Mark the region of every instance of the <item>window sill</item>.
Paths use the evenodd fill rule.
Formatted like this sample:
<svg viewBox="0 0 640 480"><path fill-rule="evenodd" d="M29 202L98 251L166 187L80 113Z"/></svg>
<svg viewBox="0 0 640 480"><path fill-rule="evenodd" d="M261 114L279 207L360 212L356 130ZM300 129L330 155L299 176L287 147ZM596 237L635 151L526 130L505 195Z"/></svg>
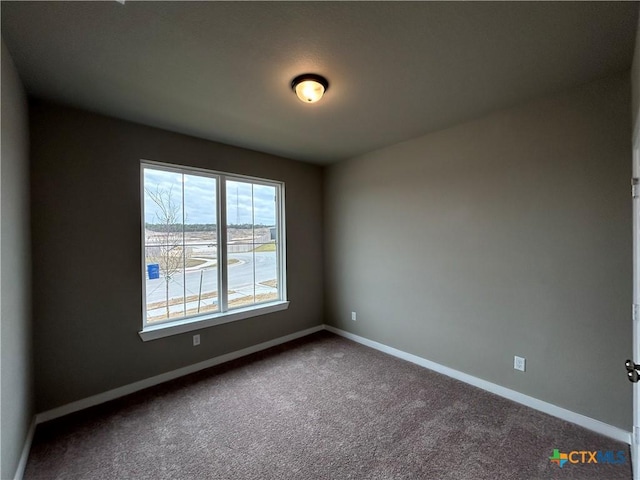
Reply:
<svg viewBox="0 0 640 480"><path fill-rule="evenodd" d="M279 301L257 306L233 310L229 312L221 313L217 313L170 323L144 327L139 333L140 336L143 341L148 341L214 326L288 309L289 301Z"/></svg>

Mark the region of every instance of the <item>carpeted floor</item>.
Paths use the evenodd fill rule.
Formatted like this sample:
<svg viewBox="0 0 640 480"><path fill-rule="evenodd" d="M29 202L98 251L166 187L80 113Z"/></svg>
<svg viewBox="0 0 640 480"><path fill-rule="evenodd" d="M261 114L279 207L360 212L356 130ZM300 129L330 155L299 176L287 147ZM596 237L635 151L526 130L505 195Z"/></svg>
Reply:
<svg viewBox="0 0 640 480"><path fill-rule="evenodd" d="M311 336L122 398L121 399L38 426L25 474L25 479L283 479L432 479L436 480L527 479L632 479L628 446L430 371L322 331ZM623 451L626 458L624 465L566 463L562 468L548 460L556 448L561 452L601 450Z"/></svg>

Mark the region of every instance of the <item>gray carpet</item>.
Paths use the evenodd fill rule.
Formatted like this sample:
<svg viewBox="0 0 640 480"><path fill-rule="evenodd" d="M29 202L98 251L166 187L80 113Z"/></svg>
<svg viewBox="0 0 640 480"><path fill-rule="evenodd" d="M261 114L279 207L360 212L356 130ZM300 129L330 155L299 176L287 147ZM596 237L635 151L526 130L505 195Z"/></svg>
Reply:
<svg viewBox="0 0 640 480"><path fill-rule="evenodd" d="M628 446L430 371L322 331L311 336L122 398L39 426L24 477L30 479L378 479L494 480L499 479L631 479ZM623 450L627 459L624 465L592 464L565 464L562 469L548 459L556 448L563 452L574 450Z"/></svg>

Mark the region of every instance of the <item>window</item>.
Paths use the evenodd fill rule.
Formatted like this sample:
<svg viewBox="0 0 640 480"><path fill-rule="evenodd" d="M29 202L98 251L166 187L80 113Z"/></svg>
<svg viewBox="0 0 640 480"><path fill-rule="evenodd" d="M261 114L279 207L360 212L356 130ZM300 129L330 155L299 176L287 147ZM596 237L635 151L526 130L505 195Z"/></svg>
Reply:
<svg viewBox="0 0 640 480"><path fill-rule="evenodd" d="M284 186L281 182L143 161L141 165L143 250L143 331L139 333L145 340L188 331L286 308L284 222Z"/></svg>

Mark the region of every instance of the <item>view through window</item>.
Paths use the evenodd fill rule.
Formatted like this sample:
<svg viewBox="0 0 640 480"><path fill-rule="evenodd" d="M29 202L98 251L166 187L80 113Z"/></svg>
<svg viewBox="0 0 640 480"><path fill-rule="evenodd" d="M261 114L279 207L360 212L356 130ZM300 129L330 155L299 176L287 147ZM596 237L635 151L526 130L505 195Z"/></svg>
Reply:
<svg viewBox="0 0 640 480"><path fill-rule="evenodd" d="M282 203L283 185L279 182L144 162L142 166L144 250L144 324L149 325L223 313L238 308L244 308L284 299L284 290L281 284L284 254L281 233L283 222Z"/></svg>

